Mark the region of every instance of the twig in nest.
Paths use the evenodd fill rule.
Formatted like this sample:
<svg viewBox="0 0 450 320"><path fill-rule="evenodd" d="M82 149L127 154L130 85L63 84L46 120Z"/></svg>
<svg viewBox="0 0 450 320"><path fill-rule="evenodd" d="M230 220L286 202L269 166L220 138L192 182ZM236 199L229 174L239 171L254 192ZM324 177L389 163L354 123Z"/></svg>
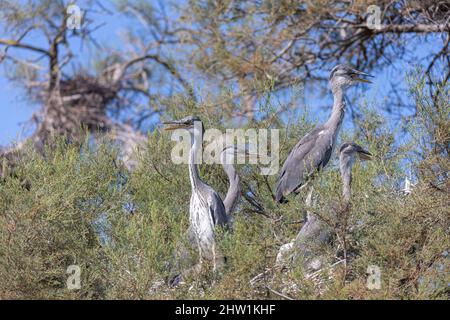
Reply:
<svg viewBox="0 0 450 320"><path fill-rule="evenodd" d="M250 284L253 286L256 282L260 281L261 279L272 271L272 268L267 268L264 272L260 273L254 277L250 280Z"/></svg>
<svg viewBox="0 0 450 320"><path fill-rule="evenodd" d="M266 285L266 288L273 293L285 299L290 300L294 300L294 299L284 294L277 291Z"/></svg>

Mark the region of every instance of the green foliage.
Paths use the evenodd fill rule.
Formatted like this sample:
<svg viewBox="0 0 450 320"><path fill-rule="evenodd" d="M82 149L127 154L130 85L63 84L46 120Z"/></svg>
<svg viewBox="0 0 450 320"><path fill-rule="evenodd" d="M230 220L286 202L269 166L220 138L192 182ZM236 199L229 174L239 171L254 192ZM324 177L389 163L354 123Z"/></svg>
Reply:
<svg viewBox="0 0 450 320"><path fill-rule="evenodd" d="M1 294L7 298L100 298L104 294L105 282L103 278L106 260L94 223L103 213L120 212L122 192L115 187L118 171L114 164L116 155L103 145L94 152L81 151L78 147L59 142L54 151L49 151L44 159L31 150L20 161L13 175L6 177L0 186L0 229L0 274L2 278L0 288ZM77 292L71 292L66 289L66 270L69 265L79 265L82 270L82 289Z"/></svg>
<svg viewBox="0 0 450 320"><path fill-rule="evenodd" d="M450 231L449 186L448 181L449 159L445 149L445 133L449 129L448 99L439 101L440 113L430 112L426 95L417 95L417 121L406 124L402 129L411 137L395 143L399 131L389 129L384 120L373 108L361 108L363 116L356 132L343 132L341 140L354 140L374 153L373 161L365 163L357 162L353 170L352 199L345 235L350 256L348 264L339 263L331 268L333 275L330 279L325 271L314 279L306 279L307 271L297 264L288 273L274 268L275 258L281 245L294 239L302 224L306 209L303 193L280 207L272 198L277 176L261 177L259 165L238 166L244 190L243 198L234 215L234 231L221 235L220 250L228 258L225 268L215 275L206 267L177 289L169 288L166 281L179 269L180 248L187 248L187 235L190 188L186 165L174 165L169 158L173 143L168 135L155 130L148 138L148 146L139 152L138 166L132 173L122 166L116 148L108 142L95 146L86 142L82 147L60 141L42 157L29 149L11 173L0 179L0 298L102 299L251 298L280 298L284 295L299 299L325 298L332 299L443 299L448 298ZM334 226L341 203L341 182L336 159L314 180L315 202L309 210ZM280 159L282 163L295 142L313 126L303 118L291 118L290 125L280 133ZM219 165L201 165L201 176L223 196L227 189L226 177ZM318 249L317 253L327 258L325 266L336 264L342 257L342 239L335 237L332 245ZM174 117L207 109L176 96L168 113ZM282 127L281 119L270 116L272 99L267 99L267 117L248 125L253 128ZM81 269L81 290L67 290L68 265L79 265ZM369 290L366 285L368 265L377 265L381 271L381 289ZM219 114L202 114L206 127L224 128ZM403 179L411 174L417 183L408 197L400 192ZM421 92L419 83L411 92ZM192 262L196 259L195 253L191 252ZM251 282L258 274L260 280ZM448 93L448 87L441 92Z"/></svg>

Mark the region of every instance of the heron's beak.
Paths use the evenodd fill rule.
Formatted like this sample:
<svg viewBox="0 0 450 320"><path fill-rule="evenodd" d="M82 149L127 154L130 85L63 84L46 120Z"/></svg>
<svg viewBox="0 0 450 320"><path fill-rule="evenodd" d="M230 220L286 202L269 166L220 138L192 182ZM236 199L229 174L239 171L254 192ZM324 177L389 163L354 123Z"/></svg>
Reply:
<svg viewBox="0 0 450 320"><path fill-rule="evenodd" d="M358 82L368 83L372 83L372 81L366 79L360 76L370 77L374 77L373 76L364 72L353 69L352 79Z"/></svg>
<svg viewBox="0 0 450 320"><path fill-rule="evenodd" d="M362 149L358 151L359 158L362 160L372 160L372 154L369 152L363 149Z"/></svg>
<svg viewBox="0 0 450 320"><path fill-rule="evenodd" d="M190 126L182 122L176 121L168 121L162 123L166 126L163 130L170 131L178 129L187 128Z"/></svg>

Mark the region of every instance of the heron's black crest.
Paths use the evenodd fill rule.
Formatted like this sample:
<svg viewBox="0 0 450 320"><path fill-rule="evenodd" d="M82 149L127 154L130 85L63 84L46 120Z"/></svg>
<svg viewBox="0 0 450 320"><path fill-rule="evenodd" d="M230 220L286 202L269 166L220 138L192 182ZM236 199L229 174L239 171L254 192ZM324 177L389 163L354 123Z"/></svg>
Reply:
<svg viewBox="0 0 450 320"><path fill-rule="evenodd" d="M194 126L196 122L200 122L202 130L202 134L206 133L205 132L205 129L202 121L198 116L194 115L190 115L179 121L187 125Z"/></svg>
<svg viewBox="0 0 450 320"><path fill-rule="evenodd" d="M346 142L342 144L339 150L340 153L344 151L347 147L351 146L355 146L357 144L353 142Z"/></svg>
<svg viewBox="0 0 450 320"><path fill-rule="evenodd" d="M370 152L367 151L355 142L344 142L340 148L339 152L341 153L345 151L350 152L355 152L362 153L367 155L371 155Z"/></svg>
<svg viewBox="0 0 450 320"><path fill-rule="evenodd" d="M194 122L198 122L196 121L202 122L200 118L198 116L192 115L190 115L180 120L180 122L187 124L194 124Z"/></svg>

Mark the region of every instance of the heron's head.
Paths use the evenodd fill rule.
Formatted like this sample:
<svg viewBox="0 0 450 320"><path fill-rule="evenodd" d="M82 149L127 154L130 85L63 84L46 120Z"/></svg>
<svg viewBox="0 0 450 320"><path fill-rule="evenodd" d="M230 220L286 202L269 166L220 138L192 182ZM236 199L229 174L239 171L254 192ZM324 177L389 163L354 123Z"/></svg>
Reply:
<svg viewBox="0 0 450 320"><path fill-rule="evenodd" d="M329 79L332 89L338 88L345 89L356 84L361 82L366 83L372 83L363 77L373 77L366 73L357 70L349 66L350 65L339 64L332 69L330 75Z"/></svg>
<svg viewBox="0 0 450 320"><path fill-rule="evenodd" d="M340 157L341 159L346 157L354 159L354 158L357 154L358 156L361 160L371 160L372 158L372 154L357 144L353 142L345 142L341 147L339 153L340 151Z"/></svg>
<svg viewBox="0 0 450 320"><path fill-rule="evenodd" d="M185 129L193 133L196 127L201 128L202 132L204 131L203 123L199 117L190 115L180 120L175 120L163 122L165 126L165 130Z"/></svg>

